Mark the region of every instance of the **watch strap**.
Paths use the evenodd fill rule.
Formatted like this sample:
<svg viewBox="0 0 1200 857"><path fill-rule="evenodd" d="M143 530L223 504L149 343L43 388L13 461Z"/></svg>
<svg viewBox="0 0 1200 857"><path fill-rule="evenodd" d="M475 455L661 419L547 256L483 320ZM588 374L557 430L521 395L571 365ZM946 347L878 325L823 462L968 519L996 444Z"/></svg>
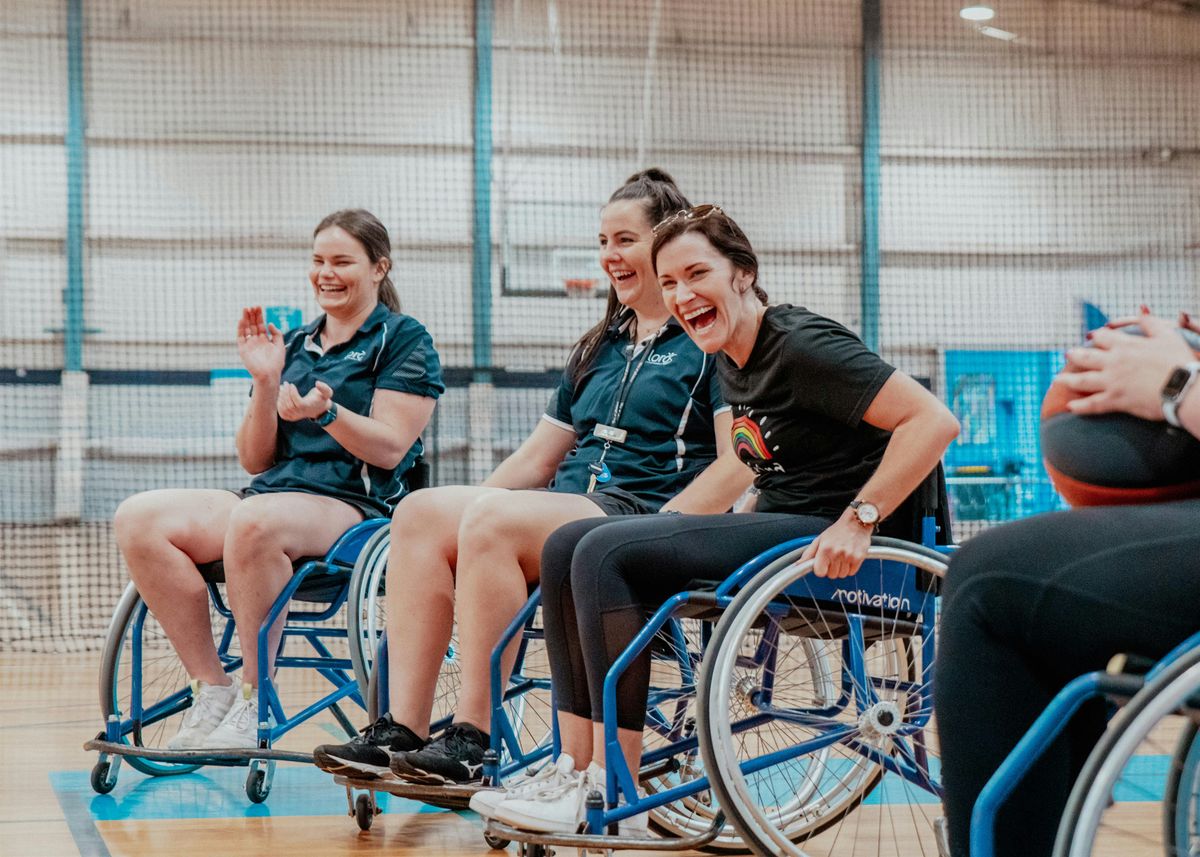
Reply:
<svg viewBox="0 0 1200 857"><path fill-rule="evenodd" d="M1182 385L1175 390L1168 393L1165 387L1162 393L1162 409L1164 418L1168 424L1176 428L1182 428L1178 419L1178 408L1194 383L1198 374L1200 374L1200 361L1192 361L1178 368L1187 372L1188 376Z"/></svg>
<svg viewBox="0 0 1200 857"><path fill-rule="evenodd" d="M323 428L328 426L337 419L338 411L338 407L335 402L331 402L329 408L322 414L314 419L317 425Z"/></svg>

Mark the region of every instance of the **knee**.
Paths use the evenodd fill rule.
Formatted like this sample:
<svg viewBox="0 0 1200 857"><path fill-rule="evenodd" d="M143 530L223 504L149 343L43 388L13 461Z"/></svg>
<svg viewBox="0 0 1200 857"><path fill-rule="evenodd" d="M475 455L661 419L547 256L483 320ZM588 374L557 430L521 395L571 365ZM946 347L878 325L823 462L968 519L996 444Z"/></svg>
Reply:
<svg viewBox="0 0 1200 857"><path fill-rule="evenodd" d="M468 555L497 550L516 551L522 541L522 520L519 507L514 508L514 498L508 494L486 494L472 501L466 508L459 524L457 540L460 552Z"/></svg>
<svg viewBox="0 0 1200 857"><path fill-rule="evenodd" d="M125 550L146 536L155 529L154 525L155 509L154 504L147 502L145 494L138 494L127 498L119 504L114 515L114 534L121 549Z"/></svg>
<svg viewBox="0 0 1200 857"><path fill-rule="evenodd" d="M255 498L251 498L238 504L230 515L225 544L225 559L229 560L231 555L246 556L261 555L264 551L282 550L279 540L279 527L275 524L266 501L269 495L264 495L263 502L254 502Z"/></svg>
<svg viewBox="0 0 1200 857"><path fill-rule="evenodd" d="M570 564L570 584L575 597L578 609L594 614L608 606L608 596L619 596L628 588L623 584L624 554L629 545L618 539L614 539L601 528L587 533L576 543Z"/></svg>
<svg viewBox="0 0 1200 857"><path fill-rule="evenodd" d="M423 539L438 535L443 527L446 516L446 503L442 497L442 492L437 488L424 488L411 493L401 499L393 512L390 528L393 544Z"/></svg>

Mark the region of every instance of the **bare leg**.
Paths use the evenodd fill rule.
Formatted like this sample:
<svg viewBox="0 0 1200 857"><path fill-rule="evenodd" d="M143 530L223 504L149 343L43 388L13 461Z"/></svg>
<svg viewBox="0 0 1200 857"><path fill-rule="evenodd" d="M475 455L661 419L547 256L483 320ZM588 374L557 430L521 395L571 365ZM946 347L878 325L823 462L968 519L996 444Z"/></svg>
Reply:
<svg viewBox="0 0 1200 857"><path fill-rule="evenodd" d="M481 497L508 494L504 489L461 486L450 486L419 490L404 498L398 505L391 524L387 577L387 615L390 709L395 720L427 738L439 675L453 629L454 615L454 575L459 552L458 531L466 508Z"/></svg>
<svg viewBox="0 0 1200 857"><path fill-rule="evenodd" d="M617 733L617 739L626 763L636 782L640 764L643 742L642 731L618 728ZM606 767L605 748L604 724L599 722L592 722L592 735L593 751L592 758L600 767Z"/></svg>
<svg viewBox="0 0 1200 857"><path fill-rule="evenodd" d="M220 559L230 515L241 501L235 493L221 490L164 490L147 491L126 499L118 508L113 522L117 541L139 593L173 644L189 675L209 684L230 684L216 652L211 628L208 591L195 566Z"/></svg>
<svg viewBox="0 0 1200 857"><path fill-rule="evenodd" d="M243 681L258 686L258 665L257 634L273 603L292 575L292 561L300 557L323 555L342 533L363 519L361 513L350 505L334 498L297 492L280 492L251 496L242 501L230 516L224 547L227 597L235 619L243 655ZM273 659L286 617L285 612L271 630L267 656ZM273 664L267 663L268 674Z"/></svg>
<svg viewBox="0 0 1200 857"><path fill-rule="evenodd" d="M562 752L573 757L577 771L586 768L593 758L593 723L588 719L561 710L557 712L560 741Z"/></svg>
<svg viewBox="0 0 1200 857"><path fill-rule="evenodd" d="M490 652L528 598L528 587L539 579L542 547L551 533L568 522L605 514L595 503L580 495L516 490L505 495L480 498L465 511L458 535L459 555L456 588L462 682L456 721L474 724L485 731L490 731ZM502 683L508 680L520 641L515 639L506 651L502 666Z"/></svg>

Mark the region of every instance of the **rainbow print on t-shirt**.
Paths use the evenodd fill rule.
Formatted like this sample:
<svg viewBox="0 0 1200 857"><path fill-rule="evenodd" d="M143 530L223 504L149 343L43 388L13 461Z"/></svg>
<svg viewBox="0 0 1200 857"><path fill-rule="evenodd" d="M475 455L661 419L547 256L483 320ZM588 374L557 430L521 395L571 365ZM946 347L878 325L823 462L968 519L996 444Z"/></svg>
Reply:
<svg viewBox="0 0 1200 857"><path fill-rule="evenodd" d="M734 419L732 423L731 432L734 449L740 459L747 459L770 460L772 456L766 445L762 432L758 424L747 414Z"/></svg>

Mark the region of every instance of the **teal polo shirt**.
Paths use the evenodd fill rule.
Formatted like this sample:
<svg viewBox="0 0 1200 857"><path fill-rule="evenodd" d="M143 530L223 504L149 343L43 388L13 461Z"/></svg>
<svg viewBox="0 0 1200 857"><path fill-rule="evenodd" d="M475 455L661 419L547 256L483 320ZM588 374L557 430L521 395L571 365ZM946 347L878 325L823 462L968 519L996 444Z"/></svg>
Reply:
<svg viewBox="0 0 1200 857"><path fill-rule="evenodd" d="M636 352L627 334L628 322L611 329L603 340L592 364L574 384L566 371L550 401L543 418L576 434L576 445L560 464L549 490L574 493L586 493L591 475L588 465L603 458L613 478L606 484L630 492L656 509L682 490L716 457L713 415L727 409L719 387L715 357L703 354L672 318L643 351ZM596 424L613 425L613 414L619 398L625 399L615 426L628 432L624 443L612 443L605 453L605 441L594 434Z"/></svg>
<svg viewBox="0 0 1200 857"><path fill-rule="evenodd" d="M280 381L294 383L302 395L310 391L318 379L330 385L338 408L369 416L375 389L391 390L437 399L444 391L439 357L424 326L410 316L394 313L380 303L350 340L323 351L316 340L325 323L325 315L285 335L285 364ZM408 490L406 474L424 449L419 438L396 469L388 470L367 464L352 455L321 427L311 420L289 421L277 419L275 465L252 479L248 494L288 491L299 491L344 499L359 508L386 517Z"/></svg>

